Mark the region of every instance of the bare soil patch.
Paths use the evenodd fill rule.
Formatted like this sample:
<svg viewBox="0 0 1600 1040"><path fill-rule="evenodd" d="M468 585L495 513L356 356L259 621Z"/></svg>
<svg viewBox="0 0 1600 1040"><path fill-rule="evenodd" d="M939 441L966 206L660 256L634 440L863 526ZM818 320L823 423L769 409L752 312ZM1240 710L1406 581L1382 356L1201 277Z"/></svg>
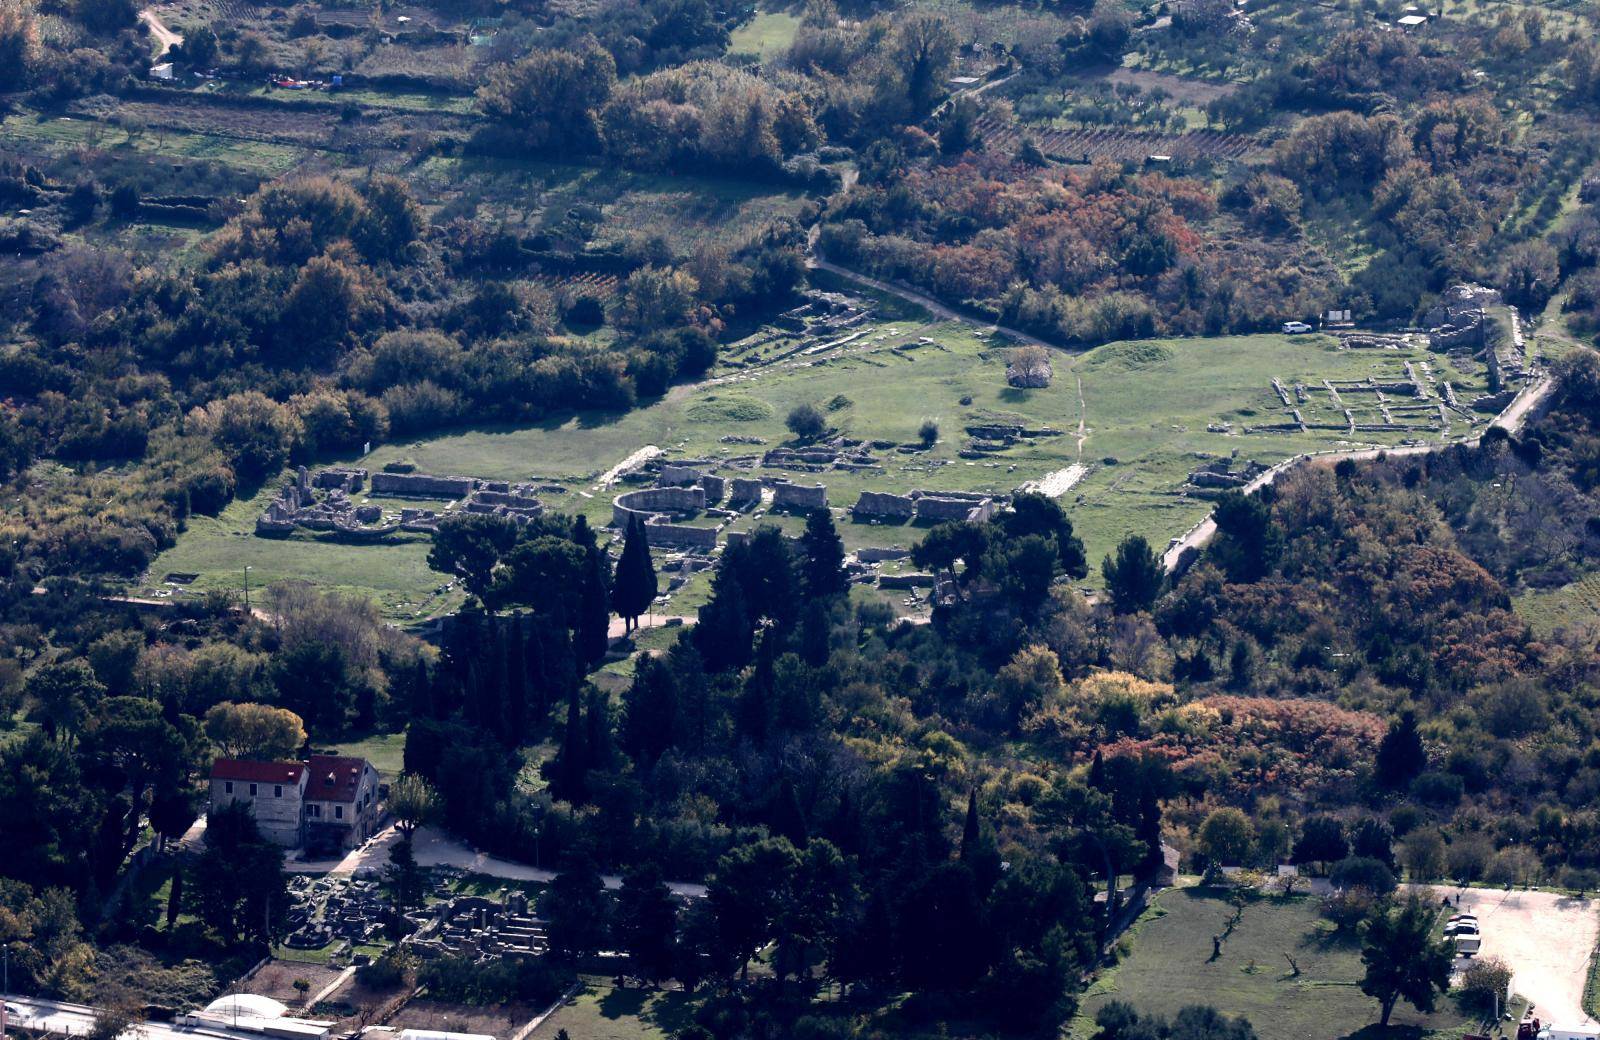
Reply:
<svg viewBox="0 0 1600 1040"><path fill-rule="evenodd" d="M543 1009L529 1004L510 1004L492 1007L475 1007L424 1000L413 1000L400 1010L388 1024L397 1029L409 1028L493 1035L497 1037L509 1037L539 1014Z"/></svg>
<svg viewBox="0 0 1600 1040"><path fill-rule="evenodd" d="M295 1008L299 1006L302 996L293 984L296 979L303 979L310 983L306 996L314 996L335 979L340 971L323 965L293 961L273 960L266 964L254 975L231 986L229 992L242 992L267 997Z"/></svg>

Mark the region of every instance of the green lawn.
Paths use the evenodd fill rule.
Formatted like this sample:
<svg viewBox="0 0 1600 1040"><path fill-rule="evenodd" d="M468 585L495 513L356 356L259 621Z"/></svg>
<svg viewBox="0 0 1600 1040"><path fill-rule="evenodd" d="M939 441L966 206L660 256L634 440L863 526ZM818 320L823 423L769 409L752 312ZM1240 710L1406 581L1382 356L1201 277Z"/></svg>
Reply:
<svg viewBox="0 0 1600 1040"><path fill-rule="evenodd" d="M796 16L787 12L758 10L755 16L735 30L730 36L728 54L752 54L764 61L768 60L787 50L792 43L800 23Z"/></svg>
<svg viewBox="0 0 1600 1040"><path fill-rule="evenodd" d="M691 1023L695 999L685 994L639 989L619 989L604 985L590 984L570 1002L556 1011L531 1034L531 1040L551 1040L563 1029L575 1040L663 1040Z"/></svg>
<svg viewBox="0 0 1600 1040"><path fill-rule="evenodd" d="M1359 941L1331 935L1331 925L1320 918L1316 898L1262 899L1247 905L1220 958L1211 961L1212 937L1221 933L1232 908L1219 890L1188 888L1165 891L1131 932L1131 954L1092 985L1069 1035L1077 1040L1093 1035L1092 1015L1112 999L1129 1002L1141 1010L1170 1014L1189 1004L1207 1004L1249 1018L1261 1040L1333 1040L1358 1034L1378 1020L1377 1003L1358 989L1362 972ZM1410 1037L1458 1038L1468 1024L1448 997L1433 1015L1423 1016L1402 1002L1391 1019L1396 1026L1415 1028ZM1293 976L1285 953L1294 958L1301 972Z"/></svg>
<svg viewBox="0 0 1600 1040"><path fill-rule="evenodd" d="M1449 361L1424 351L1346 351L1326 337L1263 335L1115 343L1078 355L1057 354L1051 387L1017 390L1005 384L1005 343L970 326L885 311L850 342L811 354L794 353L806 343L771 330L728 347L710 380L626 413L559 417L535 426L466 429L422 440L382 445L361 463L372 470L404 458L423 472L558 481L568 491L545 497L551 507L607 524L614 492L596 487L598 476L645 445L657 445L672 456L717 459L725 476L751 472L733 465L788 440L783 418L798 404L816 404L841 434L864 441L912 442L925 418L940 425L939 443L926 454L876 450L882 471L789 474L794 480L825 482L847 546L912 545L924 533L918 525L853 524L845 511L863 491L961 490L1003 493L1080 461L1076 431L1083 418L1085 478L1063 498L1095 564L1131 531L1160 548L1209 512L1209 501L1179 493L1188 473L1209 458L1232 455L1269 464L1303 451L1399 442L1405 436L1437 440L1438 433L1363 433L1352 443L1341 429L1243 433L1246 426L1284 422L1289 417L1271 388L1271 378L1317 387L1323 379L1403 378L1403 361L1426 366L1469 398L1482 390L1483 372L1457 372ZM151 583L172 571L200 572L196 588L240 588L245 563L255 585L290 577L369 594L396 620L422 619L453 609L461 595L426 567L426 537L378 546L343 545L301 533L284 541L254 538L253 522L274 491L270 486L252 499L234 503L217 519L196 518L176 547L159 557L149 573ZM967 424L998 419L1057 430L980 459L962 459ZM706 592L701 574L674 597L669 612L691 614ZM1344 422L1319 389L1302 409L1308 422ZM739 518L738 530L770 522L798 534L799 518L768 515ZM1371 395L1348 395L1359 421L1378 421L1377 406ZM1466 436L1475 428L1453 419L1449 436ZM760 439L760 444L723 442L729 434Z"/></svg>
<svg viewBox="0 0 1600 1040"><path fill-rule="evenodd" d="M406 735L402 733L377 734L333 746L331 750L338 755L364 758L371 762L385 780L391 780L403 772L403 759Z"/></svg>

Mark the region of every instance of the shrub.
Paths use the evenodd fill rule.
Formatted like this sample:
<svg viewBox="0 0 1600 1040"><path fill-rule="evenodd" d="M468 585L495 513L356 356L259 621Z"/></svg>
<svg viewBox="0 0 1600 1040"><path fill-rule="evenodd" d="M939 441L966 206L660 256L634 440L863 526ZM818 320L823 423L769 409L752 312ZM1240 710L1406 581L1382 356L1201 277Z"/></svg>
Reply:
<svg viewBox="0 0 1600 1040"><path fill-rule="evenodd" d="M1493 956L1473 959L1463 970L1457 989L1463 1002L1469 1007L1482 1012L1492 1013L1499 1003L1505 1002L1513 973L1503 960Z"/></svg>
<svg viewBox="0 0 1600 1040"><path fill-rule="evenodd" d="M786 426L798 440L807 441L818 439L826 430L826 422L821 412L812 404L802 404L795 407L786 418Z"/></svg>

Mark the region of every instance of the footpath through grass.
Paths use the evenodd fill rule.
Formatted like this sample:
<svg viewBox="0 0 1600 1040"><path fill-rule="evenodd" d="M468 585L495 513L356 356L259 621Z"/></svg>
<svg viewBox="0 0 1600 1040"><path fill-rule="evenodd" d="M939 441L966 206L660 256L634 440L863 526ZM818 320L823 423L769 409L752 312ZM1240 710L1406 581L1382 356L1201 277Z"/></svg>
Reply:
<svg viewBox="0 0 1600 1040"><path fill-rule="evenodd" d="M1246 905L1241 920L1223 946L1221 957L1212 960L1212 937L1223 933L1233 908L1224 889L1184 888L1164 891L1130 934L1131 953L1092 986L1070 1031L1073 1040L1085 1040L1094 1034L1093 1015L1111 1000L1127 1001L1142 1011L1170 1014L1189 1004L1206 1004L1249 1018L1261 1040L1334 1040L1364 1033L1379 1017L1377 1002L1361 992L1360 943L1354 936L1333 934L1332 925L1321 918L1315 897L1261 898ZM1459 1037L1470 1024L1447 996L1433 1015L1423 1016L1402 1002L1392 1016L1393 1035L1439 1039ZM1299 966L1296 977L1285 953Z"/></svg>

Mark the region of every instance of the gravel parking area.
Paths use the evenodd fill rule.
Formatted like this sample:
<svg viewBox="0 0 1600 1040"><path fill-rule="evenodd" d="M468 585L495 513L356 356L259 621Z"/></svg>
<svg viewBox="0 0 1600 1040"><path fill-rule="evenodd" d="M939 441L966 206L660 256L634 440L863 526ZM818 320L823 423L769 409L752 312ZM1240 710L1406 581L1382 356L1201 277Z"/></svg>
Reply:
<svg viewBox="0 0 1600 1040"><path fill-rule="evenodd" d="M1438 896L1460 897L1460 909L1478 915L1482 936L1481 956L1497 956L1506 962L1514 972L1513 990L1533 1003L1536 1015L1546 1023L1566 1027L1597 1024L1583 1009L1582 1000L1590 959L1600 936L1600 900L1576 898L1550 892L1485 889L1435 888Z"/></svg>

